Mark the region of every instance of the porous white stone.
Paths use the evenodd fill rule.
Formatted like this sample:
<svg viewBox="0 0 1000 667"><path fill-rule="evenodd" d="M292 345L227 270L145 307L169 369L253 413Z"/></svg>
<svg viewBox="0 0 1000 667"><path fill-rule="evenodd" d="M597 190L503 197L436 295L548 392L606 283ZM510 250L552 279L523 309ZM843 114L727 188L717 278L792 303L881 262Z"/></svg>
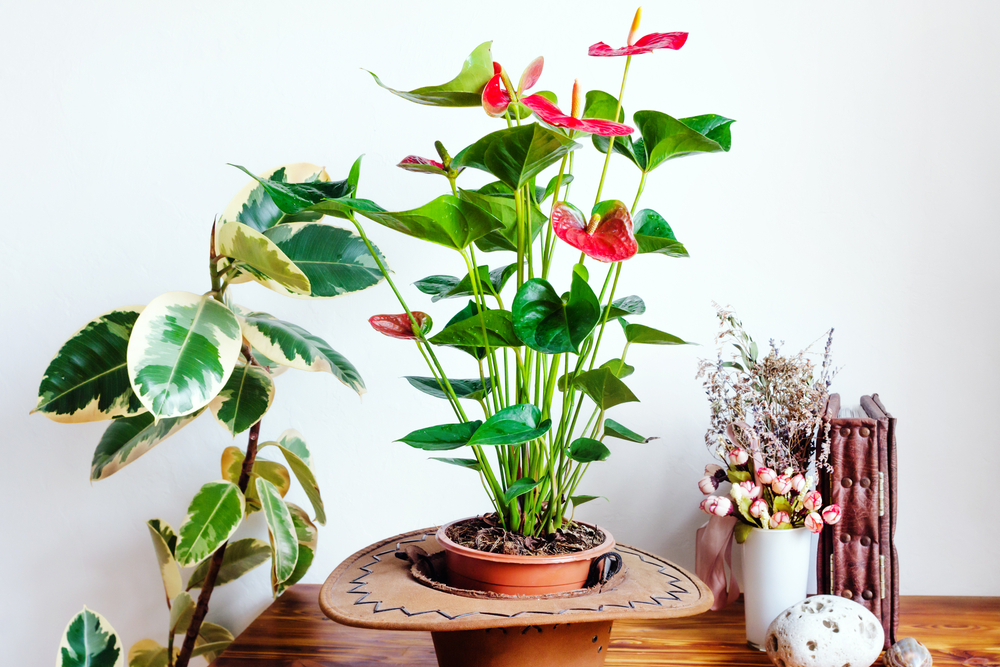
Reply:
<svg viewBox="0 0 1000 667"><path fill-rule="evenodd" d="M771 623L766 634L765 647L768 656L777 667L869 667L878 658L884 644L884 631L877 618L863 606L843 597L822 595L809 598L786 609Z"/></svg>

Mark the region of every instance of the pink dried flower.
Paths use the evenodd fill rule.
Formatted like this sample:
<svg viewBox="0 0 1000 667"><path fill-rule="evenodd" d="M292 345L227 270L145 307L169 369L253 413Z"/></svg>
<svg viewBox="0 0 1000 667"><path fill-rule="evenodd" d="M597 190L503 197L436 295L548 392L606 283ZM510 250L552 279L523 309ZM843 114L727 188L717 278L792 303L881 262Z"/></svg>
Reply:
<svg viewBox="0 0 1000 667"><path fill-rule="evenodd" d="M698 483L699 488L704 495L711 495L718 487L718 483L713 476L705 476Z"/></svg>
<svg viewBox="0 0 1000 667"><path fill-rule="evenodd" d="M784 511L777 511L770 517L769 524L770 528L775 529L787 527L791 527L791 521L788 513Z"/></svg>
<svg viewBox="0 0 1000 667"><path fill-rule="evenodd" d="M749 458L747 452L739 448L737 448L730 451L728 455L729 460L732 465L737 466L745 464Z"/></svg>
<svg viewBox="0 0 1000 667"><path fill-rule="evenodd" d="M803 507L807 510L812 512L819 511L822 506L822 495L817 491L810 491L805 494L803 500Z"/></svg>
<svg viewBox="0 0 1000 667"><path fill-rule="evenodd" d="M822 519L828 524L832 525L838 523L842 517L842 511L839 505L835 504L831 504L822 510Z"/></svg>
<svg viewBox="0 0 1000 667"><path fill-rule="evenodd" d="M727 498L719 496L711 496L703 501L703 508L707 513L719 516L726 516L732 513L733 505L731 501Z"/></svg>
<svg viewBox="0 0 1000 667"><path fill-rule="evenodd" d="M774 493L778 495L785 495L792 489L792 480L786 475L782 474L777 476L771 484L771 487Z"/></svg>
<svg viewBox="0 0 1000 667"><path fill-rule="evenodd" d="M817 512L810 512L805 519L804 525L810 532L817 533L821 532L824 525L823 518Z"/></svg>
<svg viewBox="0 0 1000 667"><path fill-rule="evenodd" d="M801 474L795 474L791 479L791 486L793 490L797 493L801 493L805 489L806 485L806 478Z"/></svg>
<svg viewBox="0 0 1000 667"><path fill-rule="evenodd" d="M766 501L762 499L757 499L750 505L749 510L750 514L755 518L759 518L767 512L768 508Z"/></svg>
<svg viewBox="0 0 1000 667"><path fill-rule="evenodd" d="M759 481L763 485L770 485L775 479L777 475L773 469L766 467L759 467L756 472L756 475Z"/></svg>
<svg viewBox="0 0 1000 667"><path fill-rule="evenodd" d="M748 480L739 483L738 486L745 490L747 496L752 499L755 499L760 497L762 493L762 488L753 482Z"/></svg>

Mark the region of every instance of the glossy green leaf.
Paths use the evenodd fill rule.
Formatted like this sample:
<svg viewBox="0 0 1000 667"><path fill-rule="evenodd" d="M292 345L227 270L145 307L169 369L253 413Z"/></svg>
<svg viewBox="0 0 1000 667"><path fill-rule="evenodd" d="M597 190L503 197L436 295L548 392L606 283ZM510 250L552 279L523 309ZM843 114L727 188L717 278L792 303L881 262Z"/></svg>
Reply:
<svg viewBox="0 0 1000 667"><path fill-rule="evenodd" d="M479 307L473 300L469 300L463 309L456 313L448 322L445 328L459 323L478 315L479 311ZM464 352L479 360L485 359L486 351L485 347L451 345L451 346ZM487 308L487 311L491 309Z"/></svg>
<svg viewBox="0 0 1000 667"><path fill-rule="evenodd" d="M316 515L316 522L325 526L326 518L324 506L314 471L311 465L311 456L305 442L297 431L288 430L275 442L264 443L261 448L268 445L277 447L282 453L289 467L308 497Z"/></svg>
<svg viewBox="0 0 1000 667"><path fill-rule="evenodd" d="M270 407L274 394L274 385L268 372L260 367L255 367L248 364L239 364L221 391L208 405L217 421L234 436L248 429L262 417Z"/></svg>
<svg viewBox="0 0 1000 667"><path fill-rule="evenodd" d="M278 319L267 313L261 312L251 312L239 317L242 334L250 344L271 359L285 366L313 372L329 372L360 395L366 392L364 383L355 367L344 357L330 347L328 343L297 325Z"/></svg>
<svg viewBox="0 0 1000 667"><path fill-rule="evenodd" d="M476 247L485 252L491 252L503 250L517 252L517 218L515 201L513 190L499 181L474 191L459 189L459 197L470 202L486 212L500 223L500 227L475 241ZM537 238L547 219L536 202L529 202L529 218L532 242Z"/></svg>
<svg viewBox="0 0 1000 667"><path fill-rule="evenodd" d="M184 589L179 568L174 557L174 552L177 541L177 536L171 526L160 519L153 519L146 522L151 537L163 584L168 605L170 601L180 594Z"/></svg>
<svg viewBox="0 0 1000 667"><path fill-rule="evenodd" d="M231 632L222 626L208 622L203 622L199 631L192 656L204 656L207 661L211 664L218 656L223 651L235 640Z"/></svg>
<svg viewBox="0 0 1000 667"><path fill-rule="evenodd" d="M298 554L295 566L291 575L284 582L278 583L272 576L272 588L275 595L279 595L285 590L299 581L307 572L313 561L318 544L318 530L303 509L292 503L286 503L290 513L295 530L298 543Z"/></svg>
<svg viewBox="0 0 1000 667"><path fill-rule="evenodd" d="M557 175L552 177L544 190L540 188L535 188L535 195L536 203L540 204L555 194L555 190L557 185L562 188L573 182L574 178L573 174L564 173L561 178Z"/></svg>
<svg viewBox="0 0 1000 667"><path fill-rule="evenodd" d="M356 183L344 182L333 182L289 183L255 175L244 167L239 165L230 165L239 169L257 181L270 197L274 204L291 219L312 221L325 214L348 219L354 211L384 211L376 203L367 200L350 197L356 189Z"/></svg>
<svg viewBox="0 0 1000 667"><path fill-rule="evenodd" d="M419 104L449 107L476 107L482 104L481 96L483 88L493 75L493 61L490 49L492 41L481 43L466 59L458 76L446 83L434 86L428 86L406 91L400 91L386 86L375 74L370 72L378 85L400 97Z"/></svg>
<svg viewBox="0 0 1000 667"><path fill-rule="evenodd" d="M143 311L136 320L127 351L127 369L133 389L146 408L157 418L183 416L206 406L222 389L235 366L242 344L239 323L231 310L208 295L201 296L185 292L170 292L157 297Z"/></svg>
<svg viewBox="0 0 1000 667"><path fill-rule="evenodd" d="M616 117L615 112L618 107L618 99L611 94L598 90L593 90L587 92L584 108L583 118L607 120L624 123L625 119L625 113L624 108L620 109ZM634 141L630 135L614 137L615 144L614 151L624 156L641 168L640 160L644 159L644 155L636 155L636 144L641 144L641 140ZM607 153L612 138L599 135L592 135L592 142L595 148L602 153Z"/></svg>
<svg viewBox="0 0 1000 667"><path fill-rule="evenodd" d="M289 471L282 464L264 459L258 455L254 461L244 496L246 513L250 514L260 510L261 506L256 490L255 482L258 477L265 479L275 486L282 497L286 495L291 485L291 477ZM238 484L245 458L243 451L239 447L229 446L223 452L220 462L223 479Z"/></svg>
<svg viewBox="0 0 1000 667"><path fill-rule="evenodd" d="M57 667L124 667L125 659L120 640L115 631L103 616L85 607L73 617L65 629L60 642Z"/></svg>
<svg viewBox="0 0 1000 667"><path fill-rule="evenodd" d="M271 549L269 545L261 540L254 538L245 538L230 542L227 546L215 585L220 586L234 581L243 575L261 565L271 557ZM201 563L192 573L188 581L187 590L202 587L211 561L207 560Z"/></svg>
<svg viewBox="0 0 1000 667"><path fill-rule="evenodd" d="M129 382L126 361L127 346L135 322L143 309L140 305L112 310L91 320L66 341L49 364L39 386L37 403L32 412L39 412L56 422L73 423L105 420L138 414L146 410L134 392Z"/></svg>
<svg viewBox="0 0 1000 667"><path fill-rule="evenodd" d="M440 275L429 276L413 284L422 292L432 296L432 302L446 299L473 296L474 292L470 273L460 279L454 276ZM510 277L516 273L516 263L490 271L487 265L477 267L477 279L485 293L495 296L500 294Z"/></svg>
<svg viewBox="0 0 1000 667"><path fill-rule="evenodd" d="M251 179L227 205L219 219L219 227L230 221L240 222L259 232L263 232L279 224L288 222L305 220L318 220L323 214L310 212L296 215L289 215L279 209L265 189L256 179ZM280 183L300 183L329 182L330 178L325 169L317 165L306 163L290 163L264 172L259 176ZM349 196L350 185L345 182L340 182L336 185L344 192L339 196Z"/></svg>
<svg viewBox="0 0 1000 667"><path fill-rule="evenodd" d="M680 345L691 344L677 337L654 328L639 324L631 323L625 326L625 332L626 340L631 344Z"/></svg>
<svg viewBox="0 0 1000 667"><path fill-rule="evenodd" d="M607 318L609 321L627 315L639 315L644 313L646 309L645 303L642 298L636 295L630 295L615 300L604 310L608 311Z"/></svg>
<svg viewBox="0 0 1000 667"><path fill-rule="evenodd" d="M428 203L416 209L398 212L357 210L360 214L384 226L407 235L457 250L465 249L472 242L502 227L501 221L475 204L450 194L440 196Z"/></svg>
<svg viewBox="0 0 1000 667"><path fill-rule="evenodd" d="M240 270L246 270L257 279L263 276L262 282L266 285L273 283L295 294L310 295L311 289L309 278L270 238L246 225L238 222L228 222L217 229L216 250L219 255L230 258Z"/></svg>
<svg viewBox="0 0 1000 667"><path fill-rule="evenodd" d="M433 460L437 460L449 464L473 470L478 472L482 469L480 464L476 459L439 457L429 457Z"/></svg>
<svg viewBox="0 0 1000 667"><path fill-rule="evenodd" d="M415 430L396 441L403 442L414 448L430 451L444 451L456 449L468 444L473 435L483 422L478 420L470 422L441 425Z"/></svg>
<svg viewBox="0 0 1000 667"><path fill-rule="evenodd" d="M128 667L168 667L168 649L154 640L146 638L139 641L132 645L128 654ZM174 646L174 655L175 661L180 650L180 646Z"/></svg>
<svg viewBox="0 0 1000 667"><path fill-rule="evenodd" d="M453 167L470 167L489 172L512 189L518 189L547 167L557 162L571 151L579 147L577 143L557 132L535 123L492 132L455 155Z"/></svg>
<svg viewBox="0 0 1000 667"><path fill-rule="evenodd" d="M750 524L739 521L735 524L734 537L737 544L743 544L746 540L753 528Z"/></svg>
<svg viewBox="0 0 1000 667"><path fill-rule="evenodd" d="M257 493L262 506L262 512L268 525L272 551L272 577L279 583L286 581L293 573L298 556L298 543L291 515L277 488L266 479L258 478L255 482Z"/></svg>
<svg viewBox="0 0 1000 667"><path fill-rule="evenodd" d="M148 412L136 416L117 419L110 424L102 436L93 456L91 471L91 480L96 481L106 478L133 462L161 442L173 435L200 415L203 410L179 417L164 418L154 423L154 416Z"/></svg>
<svg viewBox="0 0 1000 667"><path fill-rule="evenodd" d="M647 443L652 440L657 439L656 437L645 437L640 435L614 420L610 419L606 419L604 423L604 435L642 444Z"/></svg>
<svg viewBox="0 0 1000 667"><path fill-rule="evenodd" d="M518 338L515 332L511 312L497 309L487 311L481 314L477 312L465 319L454 323L450 323L441 331L429 340L434 344L465 348L484 347L487 343L491 348L508 347L517 347L523 344ZM483 328L485 322L486 336L484 341Z"/></svg>
<svg viewBox="0 0 1000 667"><path fill-rule="evenodd" d="M622 379L631 375L634 373L635 368L619 359L612 359L600 365L600 368L609 368L617 378Z"/></svg>
<svg viewBox="0 0 1000 667"><path fill-rule="evenodd" d="M644 171L648 172L653 170L665 161L698 153L727 152L731 145L729 126L735 121L716 115L700 116L682 119L676 119L660 111L637 111L633 117L637 127L642 136L642 149L645 155Z"/></svg>
<svg viewBox="0 0 1000 667"><path fill-rule="evenodd" d="M670 226L662 216L649 209L643 209L637 213L633 220L635 237L638 244L639 254L648 253L654 253L672 257L688 257L689 255L685 247L676 239Z"/></svg>
<svg viewBox="0 0 1000 667"><path fill-rule="evenodd" d="M186 633L194 613L196 605L195 601L187 591L181 591L171 602L170 609L169 628L171 634L181 634Z"/></svg>
<svg viewBox="0 0 1000 667"><path fill-rule="evenodd" d="M477 400L484 398L492 389L490 378L486 378L485 391L483 381L479 379L474 378L470 379L449 379L449 383L458 398ZM448 396L439 384L437 378L431 377L404 376L409 384L423 393L438 398L446 399Z"/></svg>
<svg viewBox="0 0 1000 667"><path fill-rule="evenodd" d="M576 495L570 497L570 501L574 504L574 508L597 499L603 499L607 500L607 498L603 496L585 495Z"/></svg>
<svg viewBox="0 0 1000 667"><path fill-rule="evenodd" d="M476 429L468 444L487 445L512 445L530 441L542 436L551 428L551 419L541 420L541 410L536 406L529 404L517 404L500 410L486 420L480 428Z"/></svg>
<svg viewBox="0 0 1000 667"><path fill-rule="evenodd" d="M611 452L604 444L597 440L589 438L578 438L570 444L568 451L569 458L580 463L589 463L597 461L604 461L610 456Z"/></svg>
<svg viewBox="0 0 1000 667"><path fill-rule="evenodd" d="M587 282L586 270L581 265L575 265L569 296L566 303L546 280L536 278L526 281L518 291L512 305L512 315L517 336L533 349L545 353L579 352L579 347L588 336L600 320L601 312L599 301Z"/></svg>
<svg viewBox="0 0 1000 667"><path fill-rule="evenodd" d="M230 481L214 481L202 486L190 503L185 520L180 528L175 554L176 560L181 567L189 567L195 565L211 555L219 546L230 538L240 524L244 513L245 499L237 486Z"/></svg>
<svg viewBox="0 0 1000 667"><path fill-rule="evenodd" d="M356 232L331 225L320 223L303 222L283 224L265 231L263 235L273 242L308 278L310 287L309 298L332 298L356 292L372 287L385 280L362 238ZM268 283L268 287L295 297L299 294ZM388 264L376 247L380 261L388 268Z"/></svg>
<svg viewBox="0 0 1000 667"><path fill-rule="evenodd" d="M639 400L625 384L617 378L610 368L602 367L581 374L576 377L574 384L582 389L595 403L603 411L622 403L635 402Z"/></svg>
<svg viewBox="0 0 1000 667"><path fill-rule="evenodd" d="M529 492L540 485L540 482L534 480L529 478L520 478L508 487L503 493L503 500L505 504L510 504L517 498Z"/></svg>

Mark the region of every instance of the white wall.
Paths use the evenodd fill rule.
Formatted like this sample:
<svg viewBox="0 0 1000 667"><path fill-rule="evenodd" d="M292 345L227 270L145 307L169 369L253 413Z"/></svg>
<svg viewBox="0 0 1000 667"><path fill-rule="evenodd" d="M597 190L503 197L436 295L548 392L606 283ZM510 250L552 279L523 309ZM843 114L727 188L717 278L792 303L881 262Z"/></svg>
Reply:
<svg viewBox="0 0 1000 667"><path fill-rule="evenodd" d="M634 349L632 386L644 402L621 407L614 417L659 440L644 446L617 443L612 459L594 469L581 491L608 496L579 513L611 528L617 537L692 566L698 477L708 458L701 442L708 412L695 374L696 358L713 354L713 300L734 305L758 339L781 338L797 349L836 326L835 355L844 368L835 385L848 401L877 390L899 420L899 545L903 594L1000 595L993 523L997 348L998 128L998 4L986 2L909 2L647 3L644 30L690 30L686 48L635 59L625 100L627 111L650 107L680 116L714 112L736 118L733 152L668 163L652 175L643 203L663 213L692 253L691 259L638 258L624 272L619 294L641 293L650 309L643 321L704 344L701 348ZM289 161L317 161L341 178L357 155L366 153L361 193L390 208L412 207L440 193L440 182L392 167L406 153L431 155L435 138L456 150L497 125L478 109L439 110L407 103L377 88L361 66L402 88L445 81L478 42L494 38L494 56L514 73L538 53L547 57L541 88L554 88L565 101L575 76L588 87L617 91L622 61L586 58L589 43L624 41L632 10L605 2L533 3L533 19L502 12L514 2L389 3L371 0L361 3L55 3L7 3L0 26L0 185L3 195L3 391L4 459L0 626L10 665L50 662L65 622L85 603L107 615L128 644L148 635L162 640L167 615L144 520L158 516L179 524L188 499L203 482L218 477L218 457L230 439L206 417L107 481L88 483L90 457L105 424L65 426L27 415L46 364L61 343L88 318L115 306L147 302L166 290L207 290L205 243L212 218L246 180L228 161L260 170ZM347 554L379 538L487 509L475 478L391 441L414 428L449 419L446 405L414 393L400 377L423 372L411 346L377 336L364 321L370 314L400 311L387 287L332 302L289 301L254 285L233 290L239 302L269 310L324 336L359 366L370 388L363 403L327 375L290 373L282 377L262 435L297 427L314 446L330 517L309 582L320 582ZM456 255L369 225L404 286L430 273L462 271ZM215 595L211 616L240 629L270 602L265 570ZM637 172L615 158L605 194L631 200ZM592 188L599 165L588 147L573 192ZM430 304L408 285L405 296L446 322L457 303ZM473 370L460 355L444 353L459 375Z"/></svg>

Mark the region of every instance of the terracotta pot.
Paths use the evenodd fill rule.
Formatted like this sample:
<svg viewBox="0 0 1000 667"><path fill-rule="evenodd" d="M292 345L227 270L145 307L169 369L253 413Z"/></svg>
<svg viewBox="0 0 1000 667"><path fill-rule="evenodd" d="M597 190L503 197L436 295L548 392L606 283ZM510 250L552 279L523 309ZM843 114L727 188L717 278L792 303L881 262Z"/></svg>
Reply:
<svg viewBox="0 0 1000 667"><path fill-rule="evenodd" d="M511 595L538 595L575 590L585 587L593 560L614 549L615 541L608 531L589 524L584 524L604 532L605 540L601 545L584 551L554 556L523 556L489 553L461 546L449 539L446 533L449 527L468 519L463 519L440 526L435 538L445 551L445 559L450 585L457 588L494 592Z"/></svg>

